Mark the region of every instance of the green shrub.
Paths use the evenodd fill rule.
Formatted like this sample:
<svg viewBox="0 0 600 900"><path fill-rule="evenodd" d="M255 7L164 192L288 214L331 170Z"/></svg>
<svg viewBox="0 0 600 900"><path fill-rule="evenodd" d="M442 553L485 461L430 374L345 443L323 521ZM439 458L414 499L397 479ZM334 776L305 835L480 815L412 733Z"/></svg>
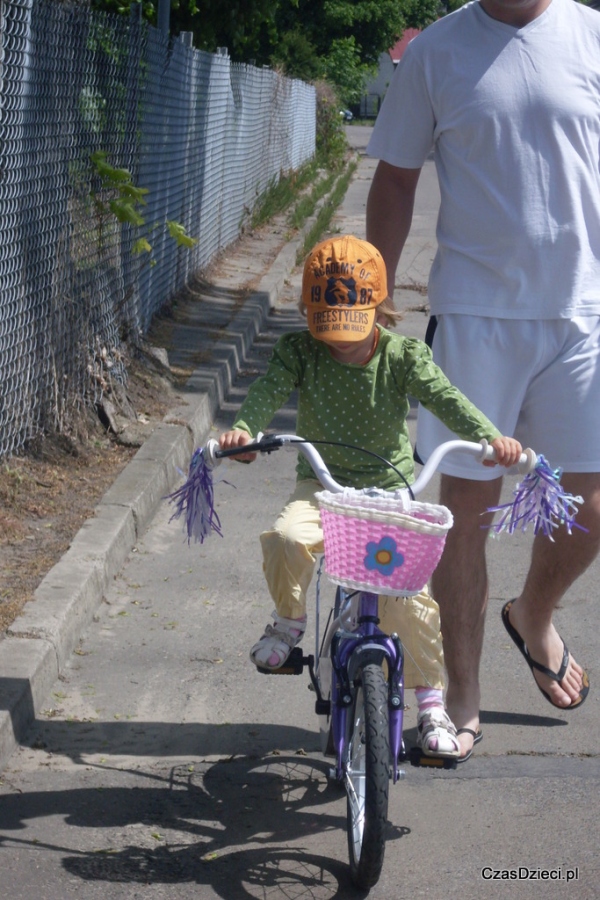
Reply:
<svg viewBox="0 0 600 900"><path fill-rule="evenodd" d="M316 149L317 157L328 169L335 170L341 168L344 163L348 147L342 119L340 112L342 105L334 88L330 83L320 81L315 84L317 95Z"/></svg>

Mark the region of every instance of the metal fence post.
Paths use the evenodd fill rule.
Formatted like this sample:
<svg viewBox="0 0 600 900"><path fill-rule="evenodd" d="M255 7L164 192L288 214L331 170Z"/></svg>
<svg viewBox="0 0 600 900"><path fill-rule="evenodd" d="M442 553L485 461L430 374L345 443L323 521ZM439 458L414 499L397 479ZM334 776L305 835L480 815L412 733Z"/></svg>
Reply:
<svg viewBox="0 0 600 900"><path fill-rule="evenodd" d="M158 0L157 19L157 26L160 31L166 34L169 34L170 28L170 0Z"/></svg>

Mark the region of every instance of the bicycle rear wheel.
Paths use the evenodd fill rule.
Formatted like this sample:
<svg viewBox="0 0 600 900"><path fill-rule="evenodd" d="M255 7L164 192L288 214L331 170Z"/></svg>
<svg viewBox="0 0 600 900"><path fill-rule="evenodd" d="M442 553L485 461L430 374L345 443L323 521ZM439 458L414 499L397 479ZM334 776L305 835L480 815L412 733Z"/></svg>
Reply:
<svg viewBox="0 0 600 900"><path fill-rule="evenodd" d="M381 666L370 663L361 670L349 724L346 782L347 798L347 832L351 874L352 880L358 887L367 889L376 884L380 876L384 858L387 824L389 781L389 758L388 695L386 682Z"/></svg>

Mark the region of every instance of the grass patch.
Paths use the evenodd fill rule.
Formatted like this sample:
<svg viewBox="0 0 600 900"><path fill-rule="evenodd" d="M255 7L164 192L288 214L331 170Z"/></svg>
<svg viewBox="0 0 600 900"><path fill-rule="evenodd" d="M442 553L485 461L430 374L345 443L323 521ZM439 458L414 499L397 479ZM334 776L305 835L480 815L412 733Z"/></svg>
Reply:
<svg viewBox="0 0 600 900"><path fill-rule="evenodd" d="M353 160L339 177L330 195L319 211L314 223L305 236L304 241L297 253L296 260L297 265L301 264L307 254L328 229L335 212L345 196L352 176L358 165L357 161Z"/></svg>
<svg viewBox="0 0 600 900"><path fill-rule="evenodd" d="M252 212L250 220L250 228L255 229L266 223L275 216L287 210L318 176L320 168L318 161L314 159L297 171L281 176L277 181L273 179L268 187L259 198Z"/></svg>
<svg viewBox="0 0 600 900"><path fill-rule="evenodd" d="M348 152L348 142L337 112L338 105L326 92L322 97L323 87L317 90L316 156L298 170L273 179L264 192L257 198L253 209L249 212L248 225L251 230L257 229L277 216L291 208L288 218L289 229L299 230L306 220L312 216L321 198L331 190L336 178L346 168Z"/></svg>
<svg viewBox="0 0 600 900"><path fill-rule="evenodd" d="M340 204L346 192L351 178L357 166L357 161L353 160L346 166L342 166L342 175L338 161L333 170L325 167L322 160L315 158L299 170L281 177L277 183L273 183L260 197L250 219L250 228L255 229L269 221L275 216L291 208L287 219L287 223L291 231L300 230L304 224L314 213L321 199L328 194L330 195L321 208L299 254L302 258L308 244L312 245L327 228L335 211Z"/></svg>
<svg viewBox="0 0 600 900"><path fill-rule="evenodd" d="M290 215L288 220L289 226L295 229L300 229L306 220L313 214L320 199L328 193L335 182L337 175L332 172L327 176L317 181L309 195L301 198Z"/></svg>

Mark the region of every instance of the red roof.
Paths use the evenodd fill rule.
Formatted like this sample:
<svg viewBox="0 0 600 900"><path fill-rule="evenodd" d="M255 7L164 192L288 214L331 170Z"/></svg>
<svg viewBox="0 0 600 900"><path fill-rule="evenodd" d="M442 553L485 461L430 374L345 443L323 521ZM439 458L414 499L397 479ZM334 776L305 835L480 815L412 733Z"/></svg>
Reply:
<svg viewBox="0 0 600 900"><path fill-rule="evenodd" d="M400 39L389 52L393 62L395 63L399 62L410 40L412 40L416 35L420 33L420 30L415 28L410 28L405 31Z"/></svg>

